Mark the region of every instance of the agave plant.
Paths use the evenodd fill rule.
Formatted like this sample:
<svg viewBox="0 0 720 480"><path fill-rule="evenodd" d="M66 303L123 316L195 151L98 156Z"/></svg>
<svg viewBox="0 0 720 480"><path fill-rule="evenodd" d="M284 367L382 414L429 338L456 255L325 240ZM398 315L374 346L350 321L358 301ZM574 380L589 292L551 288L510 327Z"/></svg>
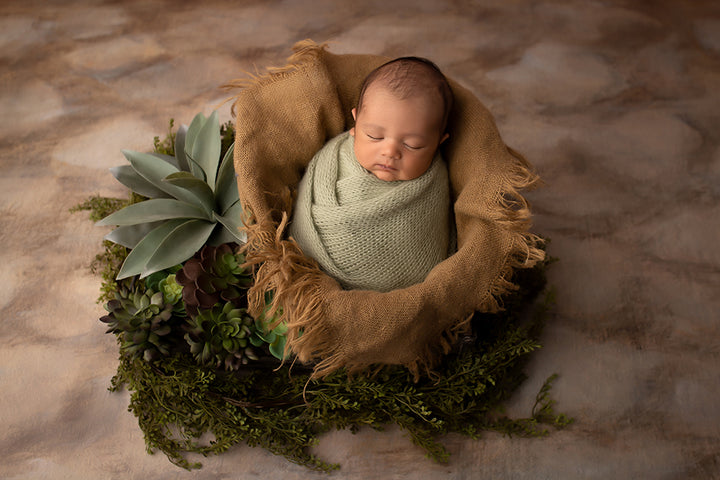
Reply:
<svg viewBox="0 0 720 480"><path fill-rule="evenodd" d="M190 258L205 244L218 245L229 242L245 242L245 236L240 233L242 208L238 198L233 165L233 144L221 160L221 138L217 112L207 117L198 113L189 126L178 129L175 141L175 156L153 153L122 151L130 164L111 168L114 177L137 194L148 199L128 206L102 219L96 225L118 225L104 238L131 249L117 276L118 280L137 275L143 278L153 273L179 264Z"/></svg>

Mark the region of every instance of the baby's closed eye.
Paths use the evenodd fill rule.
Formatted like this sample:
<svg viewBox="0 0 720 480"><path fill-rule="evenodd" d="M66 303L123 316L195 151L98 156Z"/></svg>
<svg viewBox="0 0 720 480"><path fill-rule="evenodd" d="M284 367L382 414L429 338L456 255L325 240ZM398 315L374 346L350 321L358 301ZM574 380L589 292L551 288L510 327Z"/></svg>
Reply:
<svg viewBox="0 0 720 480"><path fill-rule="evenodd" d="M412 145L405 143L404 142L404 146L412 150L419 150L425 148L423 145Z"/></svg>

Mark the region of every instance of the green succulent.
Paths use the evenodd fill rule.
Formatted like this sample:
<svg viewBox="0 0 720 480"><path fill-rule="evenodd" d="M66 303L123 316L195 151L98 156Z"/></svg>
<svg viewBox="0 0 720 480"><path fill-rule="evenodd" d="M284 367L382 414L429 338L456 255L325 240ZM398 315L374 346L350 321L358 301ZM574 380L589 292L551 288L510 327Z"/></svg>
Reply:
<svg viewBox="0 0 720 480"><path fill-rule="evenodd" d="M141 357L148 361L152 361L163 355L168 355L174 343L172 332L177 326L177 320L173 315L173 305L164 301L163 293L137 288L134 282L121 282L115 294L115 298L106 303L104 307L108 311L108 315L101 317L100 321L107 324L109 328L105 333L114 333L118 335L121 351L137 357Z"/></svg>
<svg viewBox="0 0 720 480"><path fill-rule="evenodd" d="M115 178L135 193L148 199L128 206L102 219L96 225L118 225L104 238L131 249L118 274L117 280L139 275L143 278L153 273L182 263L192 257L204 244L217 245L229 242L243 243L246 237L239 232L242 210L235 181L232 144L221 161L221 135L217 111L207 118L200 113L195 116L189 127L180 127L175 138L175 157L158 153L122 152L131 164L112 168L111 171Z"/></svg>
<svg viewBox="0 0 720 480"><path fill-rule="evenodd" d="M236 370L241 365L247 364L251 360L258 360L257 356L249 342L249 338L253 335L255 326L254 321L247 313L245 309L236 308L230 301L223 304L218 304L209 309L200 309L197 315L187 319L188 329L185 338L196 361L202 365L219 367L223 366L228 370Z"/></svg>
<svg viewBox="0 0 720 480"><path fill-rule="evenodd" d="M277 323L274 328L270 328L276 321L277 316L282 314L280 309L277 315L269 318L267 316L270 307L268 306L265 310L255 321L255 330L250 339L251 344L257 347L267 345L270 352L274 357L280 360L285 359L285 351L287 327L283 322Z"/></svg>
<svg viewBox="0 0 720 480"><path fill-rule="evenodd" d="M174 305L178 304L182 298L182 286L176 282L176 274L171 274L159 281L158 287L163 296L165 302Z"/></svg>
<svg viewBox="0 0 720 480"><path fill-rule="evenodd" d="M185 305L182 299L182 285L178 284L176 277L177 272L183 267L181 265L177 265L171 268L156 272L148 276L144 280L146 289L156 292L161 292L165 303L173 305L173 314L180 317L184 317L187 315Z"/></svg>

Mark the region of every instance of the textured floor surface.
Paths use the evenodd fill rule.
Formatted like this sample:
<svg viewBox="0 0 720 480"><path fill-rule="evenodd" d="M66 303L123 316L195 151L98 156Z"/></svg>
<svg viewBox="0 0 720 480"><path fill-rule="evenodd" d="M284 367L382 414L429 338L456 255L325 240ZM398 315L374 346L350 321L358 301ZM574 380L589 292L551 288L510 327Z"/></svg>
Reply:
<svg viewBox="0 0 720 480"><path fill-rule="evenodd" d="M316 453L344 466L330 478L519 479L720 479L720 180L720 4L715 1L453 1L285 1L201 2L137 1L0 1L0 236L0 477L11 479L186 479L326 479L259 449L241 447L206 461L203 470L192 474L171 465L163 455L148 456L135 418L126 411L128 396L106 391L116 366L116 343L97 320L103 310L96 302L100 280L87 269L107 231L68 209L94 194L124 197L126 193L106 169L125 163L120 149L148 150L155 135L164 135L169 117L188 124L195 112L210 113L226 96L217 86L248 71L281 65L297 39L331 40L334 53L416 54L433 58L449 75L474 91L495 115L505 141L528 156L547 184L530 195L535 210L535 231L552 239L550 252L561 259L550 272L558 293L557 311L543 334L544 347L530 362L527 381L508 406L513 415L527 415L540 384L554 371L560 375L553 391L559 409L577 418L574 426L543 439L518 439L489 434L479 441L453 436L444 440L453 455L448 465L433 464L399 431L336 432L323 437ZM222 120L230 119L228 104L220 108Z"/></svg>

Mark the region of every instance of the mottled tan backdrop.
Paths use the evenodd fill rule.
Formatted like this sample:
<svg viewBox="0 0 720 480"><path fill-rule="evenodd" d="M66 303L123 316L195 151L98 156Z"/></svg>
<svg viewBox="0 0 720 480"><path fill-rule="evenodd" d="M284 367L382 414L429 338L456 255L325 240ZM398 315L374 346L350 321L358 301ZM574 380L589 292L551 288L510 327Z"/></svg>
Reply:
<svg viewBox="0 0 720 480"><path fill-rule="evenodd" d="M544 349L531 359L528 380L508 407L513 415L527 415L539 386L553 371L561 374L553 394L559 409L577 418L574 426L543 439L512 439L490 434L476 441L454 436L445 439L452 453L450 465L434 465L398 431L337 432L324 436L316 452L344 467L331 478L514 479L720 479L720 95L720 4L716 1L549 0L431 1L43 1L4 0L0 5L0 453L0 477L11 479L226 479L326 479L260 450L241 446L220 457L207 459L201 473L188 473L170 464L163 455L147 456L135 418L126 411L128 395L106 392L116 365L116 343L97 320L103 308L95 303L100 282L88 269L106 230L67 210L93 194L123 197L126 193L106 170L124 162L120 149L149 150L154 135L164 135L169 117L188 124L195 112L210 113L226 96L217 86L248 71L281 64L297 39L331 40L334 53L416 54L433 58L448 74L475 92L493 110L505 140L532 160L548 185L533 194L536 231L552 239L550 252L561 259L550 274L558 293L558 307L543 336ZM229 105L220 108L222 120L229 120Z"/></svg>

